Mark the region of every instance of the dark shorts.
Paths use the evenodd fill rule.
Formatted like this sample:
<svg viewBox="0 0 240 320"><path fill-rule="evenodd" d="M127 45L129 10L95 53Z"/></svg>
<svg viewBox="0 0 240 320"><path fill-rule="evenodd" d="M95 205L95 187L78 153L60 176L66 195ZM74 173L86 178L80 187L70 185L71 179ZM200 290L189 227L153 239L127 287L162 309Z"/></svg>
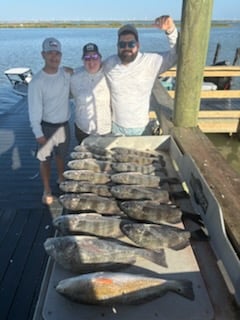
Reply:
<svg viewBox="0 0 240 320"><path fill-rule="evenodd" d="M79 127L75 124L74 123L75 129L75 136L78 142L78 144L81 144L82 140L88 137L90 135L86 133L79 129Z"/></svg>
<svg viewBox="0 0 240 320"><path fill-rule="evenodd" d="M41 150L41 155L46 158L44 159L46 160L50 159L54 155L61 156L64 160L68 155L69 151L70 139L70 129L69 122L54 124L43 121L42 120L41 126L42 124L42 130L44 135L47 139L48 141L46 144L46 148L43 147L45 146L39 146L39 153ZM44 161L43 159L40 160Z"/></svg>

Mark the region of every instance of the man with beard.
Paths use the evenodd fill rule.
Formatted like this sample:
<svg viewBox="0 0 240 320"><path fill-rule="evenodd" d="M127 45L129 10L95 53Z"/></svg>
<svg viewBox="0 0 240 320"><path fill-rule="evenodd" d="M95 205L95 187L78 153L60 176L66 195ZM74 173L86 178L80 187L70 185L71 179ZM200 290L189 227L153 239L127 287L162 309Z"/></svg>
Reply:
<svg viewBox="0 0 240 320"><path fill-rule="evenodd" d="M164 72L176 64L177 58L177 44L178 32L174 23L171 17L166 15L155 19L154 25L160 30L164 30L168 38L170 50L166 52L152 53L143 53L139 51L140 46L138 32L134 26L129 24L122 26L118 31L118 41L117 46L118 50L118 54L110 57L105 61L104 66L105 73L110 87L111 96L112 118L112 133L116 135L124 135L128 136L139 135L152 135L152 129L149 120L149 108L151 92L155 81L159 74Z"/></svg>

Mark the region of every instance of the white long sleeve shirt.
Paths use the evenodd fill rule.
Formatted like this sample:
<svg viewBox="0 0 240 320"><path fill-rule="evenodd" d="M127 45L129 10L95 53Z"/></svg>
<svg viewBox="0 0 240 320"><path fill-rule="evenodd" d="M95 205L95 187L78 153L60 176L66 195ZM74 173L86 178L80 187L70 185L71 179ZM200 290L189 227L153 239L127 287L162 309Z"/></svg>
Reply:
<svg viewBox="0 0 240 320"><path fill-rule="evenodd" d="M111 132L111 119L110 96L109 90L103 70L101 69L96 73L92 74L86 71L85 67L81 67L76 73L74 73L71 79L71 92L73 96L75 104L75 123L79 129L83 131L88 134L96 135L100 135L107 134Z"/></svg>
<svg viewBox="0 0 240 320"><path fill-rule="evenodd" d="M32 129L34 134L36 138L43 136L41 125L41 121L45 121L51 123L62 123L68 121L70 117L70 106L69 102L70 84L70 80L71 76L69 73L65 72L63 68L59 68L58 72L55 74L49 74L41 70L35 74L33 78L29 84L28 93L28 102L29 118Z"/></svg>
<svg viewBox="0 0 240 320"><path fill-rule="evenodd" d="M142 128L146 126L149 121L149 108L151 92L154 83L157 76L172 67L177 62L177 52L176 52L178 32L176 28L171 34L167 35L170 46L170 51L159 53L144 53L138 52L136 59L132 62L126 65L122 64L118 55L114 55L108 58L104 63L104 69L110 88L111 95L112 119L116 124L125 128Z"/></svg>

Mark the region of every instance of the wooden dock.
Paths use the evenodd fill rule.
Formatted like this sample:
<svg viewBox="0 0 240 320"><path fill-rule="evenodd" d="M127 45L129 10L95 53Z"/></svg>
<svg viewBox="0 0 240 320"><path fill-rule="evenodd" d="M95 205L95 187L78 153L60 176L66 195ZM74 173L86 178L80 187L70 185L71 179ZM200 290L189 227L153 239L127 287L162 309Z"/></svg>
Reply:
<svg viewBox="0 0 240 320"><path fill-rule="evenodd" d="M227 133L231 134L240 132L240 90L211 90L207 91L203 90L201 92L201 101L199 114L198 119L198 125L202 132L207 133ZM212 78L219 77L240 77L240 66L207 66L204 70L204 77L208 77ZM162 77L176 77L177 68L173 68L160 75ZM175 90L169 90L168 93L171 98L174 98L175 94Z"/></svg>
<svg viewBox="0 0 240 320"><path fill-rule="evenodd" d="M7 113L0 116L0 171L1 175L0 184L0 301L0 318L4 320L14 320L18 319L31 320L33 316L37 301L48 258L43 247L43 243L46 238L54 235L54 231L52 225L52 218L62 212L62 208L56 203L50 207L45 206L41 203L42 189L42 185L39 174L39 164L34 155L36 147L36 143L29 124L27 108L27 100L24 98L15 105L10 107ZM53 192L57 197L59 194L59 190L56 184L56 173L53 172L52 182Z"/></svg>

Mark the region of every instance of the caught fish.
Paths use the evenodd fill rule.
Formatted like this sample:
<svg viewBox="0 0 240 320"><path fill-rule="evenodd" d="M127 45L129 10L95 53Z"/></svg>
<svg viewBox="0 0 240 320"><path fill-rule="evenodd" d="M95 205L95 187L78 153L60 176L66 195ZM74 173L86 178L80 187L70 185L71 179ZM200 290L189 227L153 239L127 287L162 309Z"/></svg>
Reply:
<svg viewBox="0 0 240 320"><path fill-rule="evenodd" d="M96 172L110 172L112 171L111 162L109 161L102 161L94 159L75 159L77 160L72 160L67 163L67 164L70 169L83 170L90 170Z"/></svg>
<svg viewBox="0 0 240 320"><path fill-rule="evenodd" d="M158 162L152 164L146 165L140 165L135 163L129 162L113 162L112 165L112 169L117 172L139 172L143 174L158 174L161 172L162 172L166 173L166 169L161 166Z"/></svg>
<svg viewBox="0 0 240 320"><path fill-rule="evenodd" d="M174 224L178 223L182 221L182 216L183 214L181 210L174 205L170 204L162 203L160 204L155 202L149 201L122 201L119 205L123 212L127 214L131 218L136 220L154 223L158 224L166 222Z"/></svg>
<svg viewBox="0 0 240 320"><path fill-rule="evenodd" d="M180 250L186 247L190 244L191 232L180 228L163 224L156 224L134 223L128 224L123 224L122 229L123 233L127 235L131 240L139 246L145 248L153 250L158 250L164 248L169 248L175 250Z"/></svg>
<svg viewBox="0 0 240 320"><path fill-rule="evenodd" d="M67 179L79 181L87 181L93 183L99 184L103 184L107 183L112 180L111 179L110 176L106 173L100 173L94 172L90 170L66 170L65 172L64 170L63 176Z"/></svg>
<svg viewBox="0 0 240 320"><path fill-rule="evenodd" d="M84 152L80 151L74 151L70 153L71 160L72 159L95 159L105 161L111 160L111 155L103 155L95 154L89 151Z"/></svg>
<svg viewBox="0 0 240 320"><path fill-rule="evenodd" d="M96 213L82 213L78 214L68 214L59 216L53 219L53 225L62 235L79 234L85 234L106 237L115 237L117 238L123 236L120 226L124 221L118 217L111 217L113 216L105 217L100 215Z"/></svg>
<svg viewBox="0 0 240 320"><path fill-rule="evenodd" d="M161 156L157 151L149 150L140 150L131 148L119 147L115 147L111 148L111 151L119 154L128 155L133 155L143 157L147 157L162 158L162 154Z"/></svg>
<svg viewBox="0 0 240 320"><path fill-rule="evenodd" d="M70 153L70 158L73 159L88 159L93 158L92 155L93 154L87 151L85 152L76 151L74 151Z"/></svg>
<svg viewBox="0 0 240 320"><path fill-rule="evenodd" d="M60 189L65 192L84 193L93 193L99 196L106 197L112 197L112 195L110 191L110 186L109 186L105 184L100 185L96 184L92 184L89 182L78 181L70 180L66 180L62 182L61 182L59 186Z"/></svg>
<svg viewBox="0 0 240 320"><path fill-rule="evenodd" d="M65 209L73 211L88 211L101 213L106 214L114 214L121 213L121 211L115 199L106 198L98 196L94 194L83 193L81 194L74 194L68 193L70 194L64 194L59 197L59 200Z"/></svg>
<svg viewBox="0 0 240 320"><path fill-rule="evenodd" d="M173 292L190 300L194 300L194 294L192 282L188 280L179 280L165 279L158 277L153 277L141 275L140 274L136 275L128 273L112 272L98 272L94 273L90 273L62 280L57 284L56 291L72 301L88 304L113 306L119 304L126 305L146 303L147 302L162 296L169 292Z"/></svg>
<svg viewBox="0 0 240 320"><path fill-rule="evenodd" d="M156 157L144 157L132 154L126 154L114 153L112 156L113 161L122 162L130 162L135 163L141 165L147 165L151 164L155 162L157 162L160 160Z"/></svg>
<svg viewBox="0 0 240 320"><path fill-rule="evenodd" d="M158 188L148 188L138 185L115 185L117 186L112 186L110 190L112 194L116 199L125 200L155 200L160 202L167 203L169 202L169 194L167 190L165 190Z"/></svg>
<svg viewBox="0 0 240 320"><path fill-rule="evenodd" d="M128 245L118 240L100 238L93 236L88 236L78 235L76 236L68 236L49 238L44 242L44 246L46 253L50 256L60 265L64 268L73 272L89 272L98 270L99 266L109 268L113 267L116 265L127 264L131 264L135 262L137 257L142 257L155 263L167 267L164 250L156 252Z"/></svg>
<svg viewBox="0 0 240 320"><path fill-rule="evenodd" d="M113 174L111 177L112 182L119 184L141 185L145 186L146 187L159 187L160 183L160 177L151 175L146 175L136 172L125 172L121 173Z"/></svg>
<svg viewBox="0 0 240 320"><path fill-rule="evenodd" d="M112 153L111 151L103 147L102 147L96 143L88 143L87 141L83 141L85 142L79 146L76 146L75 149L77 151L81 150L80 151L84 148L90 152L97 155L110 157Z"/></svg>

